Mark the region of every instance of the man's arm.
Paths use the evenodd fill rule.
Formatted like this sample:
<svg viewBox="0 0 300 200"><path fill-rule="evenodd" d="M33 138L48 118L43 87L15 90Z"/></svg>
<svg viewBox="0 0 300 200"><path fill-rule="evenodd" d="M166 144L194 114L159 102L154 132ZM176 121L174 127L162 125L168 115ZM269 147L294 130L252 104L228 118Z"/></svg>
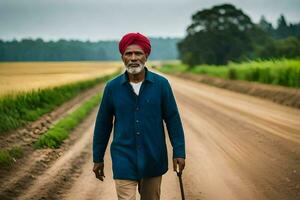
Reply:
<svg viewBox="0 0 300 200"><path fill-rule="evenodd" d="M99 180L103 181L104 173L104 160L103 160L105 152L109 139L112 128L113 116L113 105L110 91L108 85L106 85L103 94L100 107L99 108L96 119L94 132L93 143L93 159L94 165L93 170L95 174L96 178L101 179Z"/></svg>
<svg viewBox="0 0 300 200"><path fill-rule="evenodd" d="M162 98L163 106L162 104L163 110L163 118L166 124L169 136L173 149L173 167L174 171L177 171L177 164L179 167L179 173L180 171L181 173L185 166L185 144L184 133L180 117L174 96L170 85L168 81L165 81L163 85L162 84L163 91L162 92L163 100Z"/></svg>

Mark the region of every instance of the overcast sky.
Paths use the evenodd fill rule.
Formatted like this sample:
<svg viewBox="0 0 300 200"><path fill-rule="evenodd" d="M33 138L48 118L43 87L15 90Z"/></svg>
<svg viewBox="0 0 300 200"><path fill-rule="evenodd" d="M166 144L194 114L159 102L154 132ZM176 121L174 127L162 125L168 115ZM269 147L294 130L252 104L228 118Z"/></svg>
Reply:
<svg viewBox="0 0 300 200"><path fill-rule="evenodd" d="M75 39L95 41L99 40L118 39L127 32L140 32L148 36L177 37L184 37L187 26L191 23L191 15L197 11L227 2L233 4L238 8L242 9L245 13L251 17L254 22L258 22L262 14L275 25L278 18L281 13L285 15L286 19L290 22L300 22L300 0L229 0L225 1L217 0L0 0L0 39L7 40L25 38L42 38L46 40L56 40L60 38L69 39Z"/></svg>

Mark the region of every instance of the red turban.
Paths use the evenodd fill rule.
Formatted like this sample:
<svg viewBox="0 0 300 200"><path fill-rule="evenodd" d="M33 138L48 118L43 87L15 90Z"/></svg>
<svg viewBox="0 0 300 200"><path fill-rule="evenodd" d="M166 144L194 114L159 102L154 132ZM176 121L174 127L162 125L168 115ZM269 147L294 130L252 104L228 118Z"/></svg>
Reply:
<svg viewBox="0 0 300 200"><path fill-rule="evenodd" d="M149 55L151 51L151 47L150 40L145 36L139 33L129 33L124 36L123 37L119 43L119 50L122 55L123 55L126 49L129 45L135 44L141 47L146 54Z"/></svg>

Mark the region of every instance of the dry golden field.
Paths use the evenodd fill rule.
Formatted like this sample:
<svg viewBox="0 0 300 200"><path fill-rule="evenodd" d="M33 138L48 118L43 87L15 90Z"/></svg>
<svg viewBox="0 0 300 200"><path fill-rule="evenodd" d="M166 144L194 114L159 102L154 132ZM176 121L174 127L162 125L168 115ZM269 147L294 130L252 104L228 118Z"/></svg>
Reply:
<svg viewBox="0 0 300 200"><path fill-rule="evenodd" d="M91 79L112 73L117 70L123 66L121 62L9 62L5 63L0 63L0 96L10 93L14 93L20 91L28 91L33 89L50 87L60 85L67 83L74 82L81 80Z"/></svg>

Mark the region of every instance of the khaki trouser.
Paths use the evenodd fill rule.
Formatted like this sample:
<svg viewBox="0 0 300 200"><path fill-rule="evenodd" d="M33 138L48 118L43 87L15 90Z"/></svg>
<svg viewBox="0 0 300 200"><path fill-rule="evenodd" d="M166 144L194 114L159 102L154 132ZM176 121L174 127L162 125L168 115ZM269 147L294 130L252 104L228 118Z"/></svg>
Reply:
<svg viewBox="0 0 300 200"><path fill-rule="evenodd" d="M137 185L140 193L141 199L142 200L159 200L160 198L160 191L162 175L157 177L145 178L139 181L115 179L116 190L117 192L118 200L136 200L136 191Z"/></svg>

